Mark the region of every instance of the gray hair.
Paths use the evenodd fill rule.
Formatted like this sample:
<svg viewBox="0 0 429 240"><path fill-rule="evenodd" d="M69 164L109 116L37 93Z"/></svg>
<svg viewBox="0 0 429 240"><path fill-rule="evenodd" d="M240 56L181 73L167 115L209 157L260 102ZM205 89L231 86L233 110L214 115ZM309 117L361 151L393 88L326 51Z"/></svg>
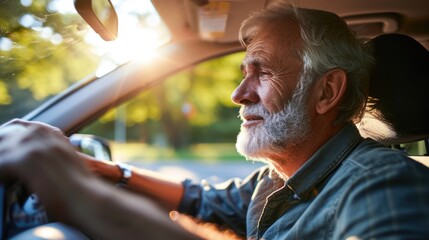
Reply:
<svg viewBox="0 0 429 240"><path fill-rule="evenodd" d="M263 30L264 26L274 21L280 21L283 19L292 19L296 21L300 28L300 32L303 43L303 49L297 49L299 56L302 58L303 64L302 74L308 78L312 79L313 83L326 72L333 69L341 69L345 71L348 79L346 91L339 106L339 113L335 123L343 123L356 120L360 120L367 100L370 71L374 63L372 52L369 46L364 44L356 38L355 34L350 30L344 20L335 14L326 11L298 8L293 7L284 1L278 1L270 6L262 12L256 13L244 21L240 29L239 37L243 46L247 46L258 33Z"/></svg>

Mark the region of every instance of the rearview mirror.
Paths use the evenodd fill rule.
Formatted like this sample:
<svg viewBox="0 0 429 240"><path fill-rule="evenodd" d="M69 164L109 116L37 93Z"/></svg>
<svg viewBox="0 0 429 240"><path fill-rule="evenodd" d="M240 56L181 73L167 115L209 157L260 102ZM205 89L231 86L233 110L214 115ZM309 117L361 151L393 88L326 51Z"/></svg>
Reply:
<svg viewBox="0 0 429 240"><path fill-rule="evenodd" d="M116 40L118 33L118 20L116 12L110 0L75 0L74 5L76 9L79 14L89 25L96 33L98 33L103 40L107 41Z"/></svg>

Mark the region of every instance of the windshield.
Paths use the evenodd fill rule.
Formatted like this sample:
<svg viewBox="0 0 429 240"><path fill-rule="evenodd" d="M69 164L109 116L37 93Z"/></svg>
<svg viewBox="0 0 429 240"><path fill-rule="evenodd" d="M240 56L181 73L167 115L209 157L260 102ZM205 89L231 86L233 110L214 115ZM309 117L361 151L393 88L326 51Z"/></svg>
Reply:
<svg viewBox="0 0 429 240"><path fill-rule="evenodd" d="M149 1L124 0L112 1L117 11L119 22L119 35L117 40L110 42L105 42L91 29L87 25L74 9L73 0L0 0L0 123L23 116L50 98L64 90L72 84L91 75L101 76L127 61L134 58L148 59L152 50L169 40L169 33Z"/></svg>

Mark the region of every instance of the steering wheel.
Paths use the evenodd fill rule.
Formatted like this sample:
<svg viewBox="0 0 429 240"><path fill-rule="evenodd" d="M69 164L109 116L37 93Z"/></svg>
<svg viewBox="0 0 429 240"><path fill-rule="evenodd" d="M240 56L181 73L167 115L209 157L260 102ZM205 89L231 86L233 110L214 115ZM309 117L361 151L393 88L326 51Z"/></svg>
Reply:
<svg viewBox="0 0 429 240"><path fill-rule="evenodd" d="M4 204L5 191L5 187L1 182L0 185L0 239L3 239L4 237L4 207L2 206L6 206Z"/></svg>
<svg viewBox="0 0 429 240"><path fill-rule="evenodd" d="M0 184L0 238L2 239L22 240L43 239L81 239L86 240L90 238L79 231L63 223L57 222L48 215L36 194L29 193L23 184L18 182L11 185Z"/></svg>
<svg viewBox="0 0 429 240"><path fill-rule="evenodd" d="M7 239L23 240L32 239L90 239L82 233L75 229L63 223L57 222L48 215L43 205L39 200L37 195L28 191L24 184L19 181L6 184L0 182L0 240ZM24 126L14 124L1 127L0 131L3 135L8 134L12 134L18 131L27 130Z"/></svg>

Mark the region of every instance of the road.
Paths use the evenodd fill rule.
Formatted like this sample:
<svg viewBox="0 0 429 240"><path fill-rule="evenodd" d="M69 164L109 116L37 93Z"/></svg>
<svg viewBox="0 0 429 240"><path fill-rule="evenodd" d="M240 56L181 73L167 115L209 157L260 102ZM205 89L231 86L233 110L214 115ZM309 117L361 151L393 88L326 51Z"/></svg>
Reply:
<svg viewBox="0 0 429 240"><path fill-rule="evenodd" d="M258 162L249 162L245 161L235 162L228 162L210 163L191 161L171 162L147 162L147 163L139 161L140 162L128 162L128 164L159 172L169 177L177 179L183 179L188 178L198 182L204 179L213 184L222 182L230 178L235 177L243 178L256 169L264 165Z"/></svg>

